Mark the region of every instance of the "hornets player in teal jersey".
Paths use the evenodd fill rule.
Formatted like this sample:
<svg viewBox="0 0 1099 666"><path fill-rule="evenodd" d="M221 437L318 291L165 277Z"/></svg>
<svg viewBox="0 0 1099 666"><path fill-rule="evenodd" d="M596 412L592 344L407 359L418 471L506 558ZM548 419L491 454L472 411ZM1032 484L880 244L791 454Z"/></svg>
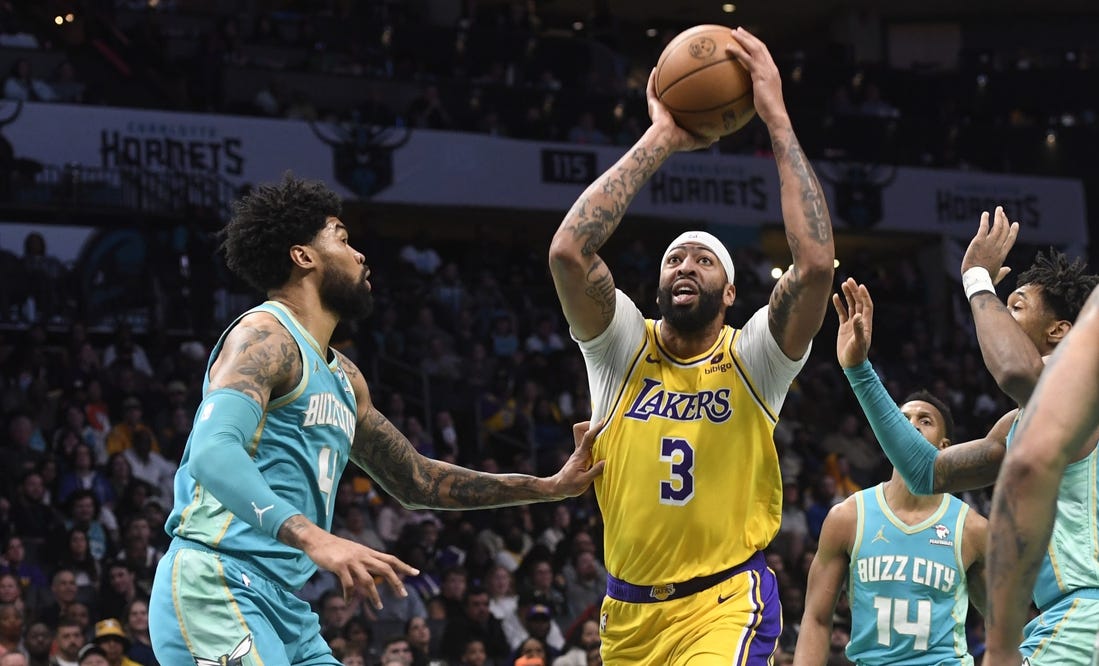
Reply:
<svg viewBox="0 0 1099 666"><path fill-rule="evenodd" d="M986 437L939 451L917 436L884 438L880 433L893 430L900 418L868 362L844 370L886 454L908 484L916 493L953 492L987 486L995 481L1009 444L1018 414L1023 413L1048 357L1070 330L1087 297L1099 279L1086 273L1082 260L1071 261L1057 250L1041 255L1020 276L1005 305L995 293L995 284L1009 272L1003 264L1017 237L1018 223L1010 223L1001 207L991 216L986 211L962 261L963 286L970 305L985 363L1001 389L1020 406L1000 419ZM1094 476L1099 457L1093 438L1072 455L1059 489L1053 535L1031 595L1041 614L1025 627L1019 655L1035 666L1088 666L1092 658L1092 646L1099 621L1099 562L1092 540L1079 537L1099 531L1099 489ZM1015 544L1008 530L990 530L989 570L996 570L996 557ZM1009 644L1020 637L1000 626L994 604L986 620L989 643ZM990 586L991 601L1002 590Z"/></svg>
<svg viewBox="0 0 1099 666"><path fill-rule="evenodd" d="M944 494L921 496L912 493L896 471L887 482L857 493L831 509L823 525L815 557L810 568L804 612L795 653L794 666L822 666L828 662L833 615L846 577L853 629L846 657L858 664L925 666L969 665L974 662L967 650L965 622L970 599L983 612L986 597L983 573L988 522L956 497ZM840 319L836 353L842 367L855 367L866 360L872 332L872 304L867 291L849 279L842 287L848 304L845 309L837 296L832 299ZM953 438L953 419L948 407L932 394L922 391L909 396L899 410L915 430L933 446L945 450Z"/></svg>
<svg viewBox="0 0 1099 666"><path fill-rule="evenodd" d="M1080 451L1099 439L1099 288L1093 291L1070 332L1052 356L1030 399L1003 465L994 496L990 528L999 532L992 541L998 549L987 570L992 587L989 614L994 615L998 633L989 635L987 663L1008 666L1018 665L1022 660L1013 637L1020 635L1027 617L1027 591L1033 589L1048 553L1055 520L1062 501L1057 492L1064 479L1078 473L1079 463L1070 464ZM1094 521L1087 532L1074 533L1074 537L1093 557L1099 557L1099 535ZM1097 482L1094 462L1084 470L1093 489ZM1093 665L1099 666L1099 640L1096 636ZM1089 507L1078 506L1073 512L1084 513Z"/></svg>
<svg viewBox="0 0 1099 666"><path fill-rule="evenodd" d="M582 493L602 468L589 465L592 434L576 428L580 441L574 454L552 478L480 473L423 457L373 405L366 381L351 361L328 346L337 321L368 315L372 301L366 258L349 244L338 197L322 185L287 176L280 184L261 186L238 202L223 237L227 265L269 298L231 323L211 352L200 406L175 481L175 505L166 527L174 540L157 569L150 606L150 633L159 663L174 666L201 663L239 664L243 666L339 665L321 635L317 616L294 594L319 566L336 574L346 594L360 593L380 608L375 575L404 595L401 577L417 572L394 557L330 534L336 486L347 461L355 463L405 506L453 509L499 506L565 498Z"/></svg>

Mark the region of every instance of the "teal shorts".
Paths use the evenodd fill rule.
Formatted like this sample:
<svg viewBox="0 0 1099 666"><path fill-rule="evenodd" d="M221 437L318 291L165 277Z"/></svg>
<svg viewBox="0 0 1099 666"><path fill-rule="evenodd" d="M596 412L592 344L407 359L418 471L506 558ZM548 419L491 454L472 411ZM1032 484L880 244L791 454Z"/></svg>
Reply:
<svg viewBox="0 0 1099 666"><path fill-rule="evenodd" d="M155 654L159 662L166 665L205 664L228 666L340 666L320 633L319 619L308 604L283 587L247 569L240 561L192 542L175 539L157 568L150 601L149 628Z"/></svg>
<svg viewBox="0 0 1099 666"><path fill-rule="evenodd" d="M1024 630L1024 640L1019 649L1023 656L1031 666L1092 666L1097 632L1099 628L1099 590L1083 590L1075 594L1070 594L1056 602L1028 624Z"/></svg>

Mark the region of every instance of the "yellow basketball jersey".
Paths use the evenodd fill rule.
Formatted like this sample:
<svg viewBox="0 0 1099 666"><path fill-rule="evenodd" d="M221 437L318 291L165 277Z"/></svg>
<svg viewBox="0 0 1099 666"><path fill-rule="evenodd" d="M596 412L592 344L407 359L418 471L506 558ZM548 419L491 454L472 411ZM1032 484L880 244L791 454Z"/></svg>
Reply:
<svg viewBox="0 0 1099 666"><path fill-rule="evenodd" d="M645 336L608 411L609 419L594 446L594 459L607 461L603 474L594 482L605 525L606 563L609 574L633 584L646 585L680 582L721 571L740 563L769 544L777 532L781 518L782 485L778 459L772 437L777 417L756 389L734 347L741 332L726 325L711 350L690 360L675 358L660 344L655 321L645 320Z"/></svg>

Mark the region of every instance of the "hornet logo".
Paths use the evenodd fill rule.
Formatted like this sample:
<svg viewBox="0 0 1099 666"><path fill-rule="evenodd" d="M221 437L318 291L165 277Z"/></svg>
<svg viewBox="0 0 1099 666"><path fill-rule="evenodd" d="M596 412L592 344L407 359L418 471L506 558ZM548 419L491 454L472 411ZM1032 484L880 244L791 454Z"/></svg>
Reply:
<svg viewBox="0 0 1099 666"><path fill-rule="evenodd" d="M883 164L862 162L859 157L866 159L871 155L848 156L849 161L830 163L824 166L818 173L819 177L833 186L835 193L835 213L852 229L865 229L873 227L880 223L883 217L883 190L891 185L897 174L896 167L887 163Z"/></svg>
<svg viewBox="0 0 1099 666"><path fill-rule="evenodd" d="M251 634L247 634L241 641L232 651L230 654L220 656L216 659L208 659L200 657L194 657L195 662L195 666L243 666L243 657L249 653L252 649L253 641Z"/></svg>
<svg viewBox="0 0 1099 666"><path fill-rule="evenodd" d="M360 197L367 199L389 187L393 181L393 152L410 140L412 134L409 128L386 127L353 122L336 124L309 122L316 137L332 148L336 178L343 185Z"/></svg>
<svg viewBox="0 0 1099 666"><path fill-rule="evenodd" d="M942 524L938 524L933 527L936 537L928 540L933 545L954 546L954 541L949 538L951 533L950 529L946 526Z"/></svg>

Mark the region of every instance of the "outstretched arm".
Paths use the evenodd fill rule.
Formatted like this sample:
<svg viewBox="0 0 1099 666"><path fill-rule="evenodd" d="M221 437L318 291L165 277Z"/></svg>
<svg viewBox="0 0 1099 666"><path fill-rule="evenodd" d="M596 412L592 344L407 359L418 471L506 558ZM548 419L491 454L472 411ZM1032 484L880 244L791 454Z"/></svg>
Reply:
<svg viewBox="0 0 1099 666"><path fill-rule="evenodd" d="M564 499L582 494L602 471L605 462L591 463L592 444L600 428L585 421L574 426L575 451L563 467L553 477L543 478L520 474L489 474L428 458L418 453L406 437L373 406L366 382L353 363L341 355L341 363L355 390L358 407L358 422L349 458L381 485L384 490L407 508L457 509L488 508Z"/></svg>
<svg viewBox="0 0 1099 666"><path fill-rule="evenodd" d="M571 208L552 239L549 256L550 269L564 313L574 336L581 340L588 340L596 337L608 327L614 315L616 299L614 282L610 270L597 253L618 226L632 200L658 169L674 152L697 149L711 144L714 140L697 137L678 127L667 110L655 96L655 69L649 79L647 90L648 106L652 124L644 134L619 161L589 186Z"/></svg>
<svg viewBox="0 0 1099 666"><path fill-rule="evenodd" d="M1092 293L1072 329L1052 356L1021 420L1012 447L1008 452L994 493L990 525L988 572L990 606L986 621L990 663L1019 664L1018 640L1027 617L1028 599L1051 534L1060 482L1066 466L1085 447L1094 444L1099 423L1099 289Z"/></svg>
<svg viewBox="0 0 1099 666"><path fill-rule="evenodd" d="M1019 410L1015 409L1003 415L983 438L952 445L944 449L938 451L934 466L934 476L933 491L937 493L952 493L987 487L994 483L1005 455L1007 436Z"/></svg>
<svg viewBox="0 0 1099 666"><path fill-rule="evenodd" d="M821 185L797 139L783 100L779 72L765 44L742 28L737 28L728 49L751 74L756 112L768 127L780 178L781 204L786 234L793 260L793 267L780 278L771 295L769 306L769 325L772 334L785 354L792 359L802 359L823 321L832 287L835 256L830 216Z"/></svg>
<svg viewBox="0 0 1099 666"><path fill-rule="evenodd" d="M944 450L937 449L906 419L881 382L867 358L873 331L873 302L866 287L849 278L841 286L843 298L834 293L832 300L839 319L837 335L837 358L885 454L913 492L919 494L951 492L987 486L993 482L1003 456L1006 438L1014 412L1001 419L985 438L951 446Z"/></svg>
<svg viewBox="0 0 1099 666"><path fill-rule="evenodd" d="M1019 223L1009 223L1002 207L996 207L990 226L989 212L982 213L978 230L967 249L961 267L963 282L971 308L979 344L985 364L1000 388L1020 406L1025 406L1045 365L1039 351L994 291L994 284L998 284L1011 270L1002 264L1016 241Z"/></svg>
<svg viewBox="0 0 1099 666"><path fill-rule="evenodd" d="M829 656L834 611L848 571L851 543L857 522L857 509L852 497L831 509L823 524L818 547L809 571L803 616L794 655L794 666L825 666Z"/></svg>

